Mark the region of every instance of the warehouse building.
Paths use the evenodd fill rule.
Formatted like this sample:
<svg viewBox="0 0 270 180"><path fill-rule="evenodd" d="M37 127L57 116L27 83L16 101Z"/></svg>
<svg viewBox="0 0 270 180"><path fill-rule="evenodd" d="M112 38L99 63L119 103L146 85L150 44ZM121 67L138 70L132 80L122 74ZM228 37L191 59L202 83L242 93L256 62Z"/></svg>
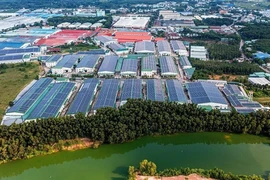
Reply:
<svg viewBox="0 0 270 180"><path fill-rule="evenodd" d="M175 40L171 40L170 43L172 47L173 52L181 56L188 56L188 51L187 51L185 46L183 42L181 41Z"/></svg>
<svg viewBox="0 0 270 180"><path fill-rule="evenodd" d="M179 60L180 64L181 65L183 69L188 69L192 68L192 66L190 62L186 56L180 56Z"/></svg>
<svg viewBox="0 0 270 180"><path fill-rule="evenodd" d="M138 63L137 59L124 59L123 61L122 68L120 74L122 76L136 76L138 67Z"/></svg>
<svg viewBox="0 0 270 180"><path fill-rule="evenodd" d="M181 85L180 81L176 80L166 80L166 90L168 97L168 101L171 102L176 102L181 104L186 103L187 103L187 98L184 92L182 84Z"/></svg>
<svg viewBox="0 0 270 180"><path fill-rule="evenodd" d="M253 84L264 85L270 85L270 81L268 80L264 77L258 78L260 77L254 77L256 78L252 77L250 77L249 76L248 81Z"/></svg>
<svg viewBox="0 0 270 180"><path fill-rule="evenodd" d="M206 61L207 59L207 51L205 47L203 46L191 46L190 53L190 57L192 58L201 60Z"/></svg>
<svg viewBox="0 0 270 180"><path fill-rule="evenodd" d="M150 41L154 38L147 32L126 32L118 31L114 33L114 38L118 40L119 43L133 43L143 41Z"/></svg>
<svg viewBox="0 0 270 180"><path fill-rule="evenodd" d="M57 63L62 59L62 55L53 55L45 61L46 68L47 67L51 68L55 66L56 66Z"/></svg>
<svg viewBox="0 0 270 180"><path fill-rule="evenodd" d="M117 43L117 40L109 36L101 35L103 36L96 36L95 35L94 40L97 45L105 47L109 45L109 44L116 43Z"/></svg>
<svg viewBox="0 0 270 180"><path fill-rule="evenodd" d="M150 20L150 17L120 17L118 21L113 25L113 27L118 28L127 28L142 29L146 29L146 27L147 27Z"/></svg>
<svg viewBox="0 0 270 180"><path fill-rule="evenodd" d="M193 103L199 105L197 106L206 107L210 107L213 109L228 109L228 105L226 100L215 84L206 82L193 82L187 84L188 94L192 102Z"/></svg>
<svg viewBox="0 0 270 180"><path fill-rule="evenodd" d="M76 73L90 73L90 74L94 72L95 68L98 63L100 57L97 55L85 55L80 61L76 67Z"/></svg>
<svg viewBox="0 0 270 180"><path fill-rule="evenodd" d="M164 101L164 94L162 85L162 81L161 80L151 79L149 80L147 80L147 100L156 101Z"/></svg>
<svg viewBox="0 0 270 180"><path fill-rule="evenodd" d="M0 55L14 55L29 54L32 56L30 57L36 57L41 55L41 48L37 47L27 47L25 48L18 48L4 49L0 49Z"/></svg>
<svg viewBox="0 0 270 180"><path fill-rule="evenodd" d="M125 47L124 46L117 43L111 43L113 44L109 44L108 47L110 49L117 55L125 55L129 53L129 49Z"/></svg>
<svg viewBox="0 0 270 180"><path fill-rule="evenodd" d="M170 56L161 56L160 58L160 62L161 76L177 76L178 74L175 64L175 63L172 57Z"/></svg>
<svg viewBox="0 0 270 180"><path fill-rule="evenodd" d="M75 87L75 83L67 82L61 82L59 83L55 83L51 84L50 88L45 95L40 100L37 104L33 109L29 116L27 117L27 121L32 120L34 120L42 118L46 118L57 117L59 116L71 95Z"/></svg>
<svg viewBox="0 0 270 180"><path fill-rule="evenodd" d="M94 97L97 91L97 88L99 84L99 80L94 78L90 78L92 79L86 79L78 91L71 105L68 110L67 115L74 115L78 113L83 113L86 117L89 112L92 104L94 100Z"/></svg>
<svg viewBox="0 0 270 180"><path fill-rule="evenodd" d="M29 62L30 60L30 56L31 58L30 54L21 54L15 55L10 54L6 55L0 55L0 64L5 64L16 63Z"/></svg>
<svg viewBox="0 0 270 180"><path fill-rule="evenodd" d="M142 57L141 66L141 76L152 77L157 74L157 71L156 60L155 56L148 56L143 58Z"/></svg>
<svg viewBox="0 0 270 180"><path fill-rule="evenodd" d="M149 41L142 41L140 42L136 42L135 47L135 48L134 52L137 53L153 54L155 53L155 44L153 42Z"/></svg>
<svg viewBox="0 0 270 180"><path fill-rule="evenodd" d="M100 90L95 103L92 109L94 112L95 113L99 108L108 107L116 107L116 100L119 89L119 80L115 79L105 79L102 84L101 90Z"/></svg>
<svg viewBox="0 0 270 180"><path fill-rule="evenodd" d="M58 74L71 73L73 70L78 61L81 56L82 55L67 55L63 57L52 69L52 73L54 74Z"/></svg>
<svg viewBox="0 0 270 180"><path fill-rule="evenodd" d="M160 40L162 41L158 41L157 44L157 49L160 56L168 56L166 55L170 56L171 54L171 50L169 42L166 40Z"/></svg>
<svg viewBox="0 0 270 180"><path fill-rule="evenodd" d="M112 55L108 55L107 57L106 55L98 71L98 76L100 77L109 76L113 76L115 72L116 64L117 66L118 56Z"/></svg>
<svg viewBox="0 0 270 180"><path fill-rule="evenodd" d="M143 97L142 92L142 80L138 79L127 79L126 81L125 79L123 86L121 94L121 105L124 105L127 101L129 99L141 99Z"/></svg>
<svg viewBox="0 0 270 180"><path fill-rule="evenodd" d="M80 51L76 54L81 54L94 55L105 56L106 52L102 49L93 49L89 51Z"/></svg>

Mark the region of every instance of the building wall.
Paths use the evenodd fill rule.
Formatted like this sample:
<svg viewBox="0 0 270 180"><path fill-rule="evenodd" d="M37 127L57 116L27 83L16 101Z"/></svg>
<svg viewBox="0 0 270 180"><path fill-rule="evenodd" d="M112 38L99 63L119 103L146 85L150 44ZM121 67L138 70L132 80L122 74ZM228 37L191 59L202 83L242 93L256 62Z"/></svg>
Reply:
<svg viewBox="0 0 270 180"><path fill-rule="evenodd" d="M94 69L92 68L88 68L84 67L86 68L76 68L76 73L93 73Z"/></svg>
<svg viewBox="0 0 270 180"><path fill-rule="evenodd" d="M154 71L141 71L141 76L144 76L151 77L153 76L158 73Z"/></svg>

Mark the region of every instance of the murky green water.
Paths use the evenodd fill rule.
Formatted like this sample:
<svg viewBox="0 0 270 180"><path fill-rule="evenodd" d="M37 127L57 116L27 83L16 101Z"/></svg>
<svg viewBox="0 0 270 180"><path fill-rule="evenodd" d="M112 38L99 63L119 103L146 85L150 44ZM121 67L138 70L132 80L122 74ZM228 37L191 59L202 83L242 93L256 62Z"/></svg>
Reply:
<svg viewBox="0 0 270 180"><path fill-rule="evenodd" d="M264 176L270 172L270 139L266 137L261 137L249 135L243 135L220 133L185 133L179 135L155 137L146 137L133 142L116 145L103 145L97 149L86 149L73 152L62 152L51 155L33 158L26 160L20 160L5 164L0 165L0 179L17 180L113 180L126 179L128 166L133 165L137 166L141 160L146 159L156 162L158 169L187 167L196 168L205 168L205 169L217 167L229 172L240 174L256 174Z"/></svg>

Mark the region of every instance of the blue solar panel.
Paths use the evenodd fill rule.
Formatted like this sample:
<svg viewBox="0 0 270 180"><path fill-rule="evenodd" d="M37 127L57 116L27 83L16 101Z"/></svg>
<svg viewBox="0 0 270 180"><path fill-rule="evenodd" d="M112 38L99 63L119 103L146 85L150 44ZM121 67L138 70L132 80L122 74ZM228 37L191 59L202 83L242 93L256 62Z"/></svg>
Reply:
<svg viewBox="0 0 270 180"><path fill-rule="evenodd" d="M157 44L158 52L160 53L161 52L165 52L163 51L168 52L170 53L171 51L170 44L167 42L169 41L163 40L162 41L158 41Z"/></svg>
<svg viewBox="0 0 270 180"><path fill-rule="evenodd" d="M157 68L156 63L155 56L147 56L149 57L144 57L142 60L142 70L155 70L156 72Z"/></svg>
<svg viewBox="0 0 270 180"><path fill-rule="evenodd" d="M56 65L56 67L60 67L60 68L64 67L68 68L72 68L76 63L80 57L82 55L67 55L63 57L64 58L60 60Z"/></svg>
<svg viewBox="0 0 270 180"><path fill-rule="evenodd" d="M177 80L168 80L167 79L166 84L168 95L169 101L172 102L177 102L186 103L187 101L186 95L185 94L181 83Z"/></svg>
<svg viewBox="0 0 270 180"><path fill-rule="evenodd" d="M115 104L118 91L119 85L119 80L115 79L105 79L102 85L102 87L99 93L96 101L94 105L93 110L96 110L103 107L115 107Z"/></svg>
<svg viewBox="0 0 270 180"><path fill-rule="evenodd" d="M176 68L175 63L172 57L168 56L161 56L160 59L161 74L164 75L167 73L169 73L169 76L172 72L172 74L176 74L177 76L177 72Z"/></svg>
<svg viewBox="0 0 270 180"><path fill-rule="evenodd" d="M63 56L61 55L55 55L51 56L48 60L47 58L46 62L56 62Z"/></svg>
<svg viewBox="0 0 270 180"><path fill-rule="evenodd" d="M163 91L162 84L161 80L156 80L152 79L147 81L147 98L148 100L157 101L164 101L164 95Z"/></svg>
<svg viewBox="0 0 270 180"><path fill-rule="evenodd" d="M109 72L113 72L115 71L116 63L117 65L118 56L110 55L109 56L105 56L105 57L100 67L98 72L100 73L101 72L105 72L103 71Z"/></svg>
<svg viewBox="0 0 270 180"><path fill-rule="evenodd" d="M88 68L94 68L98 61L99 57L98 55L85 55L80 61L80 62L77 66L77 68L87 67Z"/></svg>
<svg viewBox="0 0 270 180"><path fill-rule="evenodd" d="M23 60L23 56L25 55L22 54L18 54L20 55L6 55L0 56L0 61L6 61L19 60Z"/></svg>
<svg viewBox="0 0 270 180"><path fill-rule="evenodd" d="M121 72L137 72L137 63L138 63L136 59L124 59L122 66Z"/></svg>
<svg viewBox="0 0 270 180"><path fill-rule="evenodd" d="M95 94L96 89L99 83L99 80L97 79L89 79L85 80L82 86L78 92L67 113L68 114L76 114L80 112L85 114L89 112L91 103Z"/></svg>
<svg viewBox="0 0 270 180"><path fill-rule="evenodd" d="M142 98L142 80L138 79L127 79L129 80L125 80L124 83L123 88L121 94L121 101L126 101L128 99L137 99Z"/></svg>
<svg viewBox="0 0 270 180"><path fill-rule="evenodd" d="M139 41L141 42L136 42L135 46L135 50L133 51L140 53L154 53L155 51L155 44L153 42L149 41Z"/></svg>
<svg viewBox="0 0 270 180"><path fill-rule="evenodd" d="M192 83L189 83L188 85L188 89L190 97L193 103L197 104L206 103L214 103L223 104L227 104L226 100L225 99L215 84L211 83L203 82L196 82Z"/></svg>
<svg viewBox="0 0 270 180"><path fill-rule="evenodd" d="M27 53L40 52L40 48L36 47L29 47L27 48L18 48L8 49L4 49L0 50L0 54L4 55L5 54L22 54Z"/></svg>
<svg viewBox="0 0 270 180"><path fill-rule="evenodd" d="M39 98L44 92L45 90L53 80L52 78L43 78L34 83L32 87L20 98L15 103L7 112L10 113L15 112L26 113L29 109Z"/></svg>
<svg viewBox="0 0 270 180"><path fill-rule="evenodd" d="M67 99L70 93L74 87L75 85L75 83L67 82L60 82L62 83L57 83L53 84L51 88L46 95L45 95L27 118L28 119L46 118L53 117L57 117L59 114L60 109Z"/></svg>

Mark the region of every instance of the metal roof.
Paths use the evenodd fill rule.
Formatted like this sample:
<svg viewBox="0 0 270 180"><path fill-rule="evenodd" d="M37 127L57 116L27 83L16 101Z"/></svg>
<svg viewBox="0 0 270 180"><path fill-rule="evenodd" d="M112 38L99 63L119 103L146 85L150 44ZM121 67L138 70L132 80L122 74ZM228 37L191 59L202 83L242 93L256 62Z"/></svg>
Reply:
<svg viewBox="0 0 270 180"><path fill-rule="evenodd" d="M123 62L121 72L137 72L137 67L138 61L135 59L124 59Z"/></svg>
<svg viewBox="0 0 270 180"><path fill-rule="evenodd" d="M146 56L148 57L144 57L142 60L141 70L144 71L150 71L148 70L153 71L153 70L156 71L157 69L155 56Z"/></svg>
<svg viewBox="0 0 270 180"><path fill-rule="evenodd" d="M85 55L80 61L77 66L77 68L85 68L83 67L90 68L94 68L97 63L99 59L99 55Z"/></svg>
<svg viewBox="0 0 270 180"><path fill-rule="evenodd" d="M165 52L163 51L167 52L171 52L171 50L169 42L166 40L160 40L162 41L158 41L157 44L157 48L159 53L161 52Z"/></svg>
<svg viewBox="0 0 270 180"><path fill-rule="evenodd" d="M148 100L157 101L164 101L164 94L162 86L162 82L161 80L151 79L149 80L147 80L147 98Z"/></svg>
<svg viewBox="0 0 270 180"><path fill-rule="evenodd" d="M77 62L81 55L67 55L65 56L57 63L55 67L61 68L65 67L66 68L72 68Z"/></svg>
<svg viewBox="0 0 270 180"><path fill-rule="evenodd" d="M106 55L100 67L98 72L106 71L113 72L115 71L116 63L117 65L118 56L112 55L108 55L107 57Z"/></svg>
<svg viewBox="0 0 270 180"><path fill-rule="evenodd" d="M139 41L141 42L136 42L135 46L135 50L133 51L138 52L144 52L146 51L150 53L154 53L155 51L155 44L153 42L149 41Z"/></svg>
<svg viewBox="0 0 270 180"><path fill-rule="evenodd" d="M138 79L127 79L126 81L125 79L123 86L121 94L121 101L126 101L128 99L137 99L142 98L142 80Z"/></svg>
<svg viewBox="0 0 270 180"><path fill-rule="evenodd" d="M168 56L162 56L161 55L160 60L161 74L168 73L178 74L177 73L177 72L176 68L175 63L172 57Z"/></svg>
<svg viewBox="0 0 270 180"><path fill-rule="evenodd" d="M187 98L185 94L181 83L179 82L181 81L175 80L166 80L166 85L168 96L168 100L171 102L176 102L185 103L187 102Z"/></svg>

